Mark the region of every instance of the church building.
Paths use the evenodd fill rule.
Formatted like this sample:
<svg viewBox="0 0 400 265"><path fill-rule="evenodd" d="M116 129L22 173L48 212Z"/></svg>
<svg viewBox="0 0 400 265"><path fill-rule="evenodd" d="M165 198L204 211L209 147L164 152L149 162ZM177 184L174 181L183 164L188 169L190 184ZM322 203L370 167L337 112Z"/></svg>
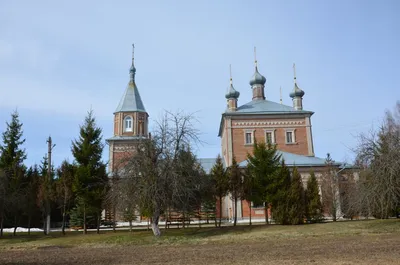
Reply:
<svg viewBox="0 0 400 265"><path fill-rule="evenodd" d="M307 182L311 171L314 171L318 180L326 168L325 159L316 157L314 153L314 149L311 118L314 112L303 108L303 98L305 93L298 85L295 70L295 65L293 65L294 75L294 82L293 89L289 96L292 98L292 106L282 105L282 98L279 103L269 100L265 92L266 79L258 70L257 60L255 60L254 74L250 79L249 84L252 91L252 97L250 101L242 105L238 104L240 93L233 87L232 76L230 80L230 86L226 95L227 103L226 111L222 114L218 135L221 139L222 158L225 166L230 167L234 156L240 167L245 167L247 163L247 154L252 152L254 141L261 142L269 142L276 145L278 152L289 168L297 167L302 177L303 183ZM252 202L238 201L236 206L238 211L238 218L248 218L250 214L254 218L265 218L264 205L250 205ZM218 209L226 219L232 218L235 205L231 197L227 195L223 202L222 209ZM213 163L208 159L204 159L203 162L209 170ZM342 163L334 163L333 166L340 170Z"/></svg>
<svg viewBox="0 0 400 265"><path fill-rule="evenodd" d="M137 87L135 81L136 69L134 65L134 45L132 45L132 63L129 72L129 81L120 101L114 113L113 137L105 139L109 146L109 167L108 169L111 175L120 174L123 172L124 160L132 154L136 142L141 139L148 138L149 133L148 130L148 119L149 115L146 111Z"/></svg>
<svg viewBox="0 0 400 265"><path fill-rule="evenodd" d="M279 153L289 168L297 167L302 177L303 183L306 183L311 171L314 171L318 180L326 168L325 159L316 157L314 153L314 149L311 118L314 112L303 108L303 98L306 94L298 85L294 66L294 82L293 89L290 94L293 104L289 106L282 104L282 98L279 103L269 100L265 92L266 79L259 71L256 59L254 73L250 79L249 83L252 94L252 99L243 105L239 104L240 93L234 88L231 76L230 85L226 95L227 105L221 117L218 135L221 139L221 154L225 166L230 167L234 156L240 167L245 167L247 163L247 154L252 152L254 141L261 142L270 142L276 146ZM132 51L132 63L129 73L129 82L114 113L114 122L113 137L106 139L109 146L109 171L111 176L117 176L123 174L124 168L124 159L133 154L135 144L138 140L149 138L148 125L148 116L135 81L136 69L134 65L134 55ZM248 218L250 214L254 218L265 218L264 206L260 205L253 205L249 202L239 200L236 206L239 219ZM235 206L231 196L226 196L223 201L222 209L217 209L217 212L222 211L222 216L228 219L232 218ZM199 162L208 174L215 162L215 158L200 158ZM344 169L342 163L332 163L338 172Z"/></svg>

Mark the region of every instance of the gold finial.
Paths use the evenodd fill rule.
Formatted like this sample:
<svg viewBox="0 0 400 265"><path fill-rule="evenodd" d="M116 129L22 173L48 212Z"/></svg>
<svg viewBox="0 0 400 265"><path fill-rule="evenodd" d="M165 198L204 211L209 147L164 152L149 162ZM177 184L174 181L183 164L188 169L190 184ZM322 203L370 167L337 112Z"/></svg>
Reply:
<svg viewBox="0 0 400 265"><path fill-rule="evenodd" d="M255 67L257 68L258 65L257 64L256 52L256 48L254 45L254 55Z"/></svg>
<svg viewBox="0 0 400 265"><path fill-rule="evenodd" d="M295 63L293 63L294 79L294 83L296 84L296 72Z"/></svg>
<svg viewBox="0 0 400 265"><path fill-rule="evenodd" d="M282 104L282 89L280 85L280 104Z"/></svg>

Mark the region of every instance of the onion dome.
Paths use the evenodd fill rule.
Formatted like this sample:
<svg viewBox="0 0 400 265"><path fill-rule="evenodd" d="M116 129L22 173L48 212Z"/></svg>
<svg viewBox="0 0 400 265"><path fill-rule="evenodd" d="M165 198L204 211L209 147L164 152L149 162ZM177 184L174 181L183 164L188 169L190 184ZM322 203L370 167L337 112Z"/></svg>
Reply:
<svg viewBox="0 0 400 265"><path fill-rule="evenodd" d="M293 98L298 97L302 98L304 96L305 92L298 87L296 77L295 64L293 64L294 74L294 88L292 92L290 93L290 97Z"/></svg>
<svg viewBox="0 0 400 265"><path fill-rule="evenodd" d="M235 90L232 83L232 77L230 80L230 86L228 92L225 96L227 99L233 98L237 100L240 95L240 92Z"/></svg>
<svg viewBox="0 0 400 265"><path fill-rule="evenodd" d="M297 97L303 97L305 93L305 92L298 87L297 83L295 83L294 88L294 90L290 93L290 97L292 98Z"/></svg>
<svg viewBox="0 0 400 265"><path fill-rule="evenodd" d="M252 86L257 84L264 85L265 85L266 81L266 78L258 72L257 63L256 61L256 63L255 72L253 76L251 78L249 84Z"/></svg>

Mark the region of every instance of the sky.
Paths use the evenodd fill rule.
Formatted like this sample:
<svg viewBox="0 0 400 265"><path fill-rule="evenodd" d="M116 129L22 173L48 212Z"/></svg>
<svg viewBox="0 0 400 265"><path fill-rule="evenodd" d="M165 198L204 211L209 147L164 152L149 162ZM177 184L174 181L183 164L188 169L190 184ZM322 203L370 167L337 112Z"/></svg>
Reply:
<svg viewBox="0 0 400 265"><path fill-rule="evenodd" d="M357 135L380 126L385 110L392 109L400 98L400 90L397 86L400 75L400 2L395 0L370 1L358 0L318 1L311 0L297 1L293 0L271 1L262 0L146 1L73 1L10 1L0 0L0 132L4 132L13 111L18 110L23 126L28 166L40 162L47 151L46 137L51 136L56 145L53 150L53 162L57 167L65 158L72 162L71 141L79 136L79 127L90 109L94 111L98 125L103 129L103 140L112 136L113 114L129 80L132 42L135 46L136 82L146 109L150 116L150 128L165 110L196 113L203 144L196 149L197 157L214 158L220 151L220 139L217 135L221 116L226 106L225 94L229 85L229 67L231 63L234 87L240 92L239 105L249 102L252 94L249 81L254 72L254 59L253 50L256 45L259 70L267 79L265 93L268 100L279 102L281 86L284 104L292 106L289 94L293 88L293 62L296 66L298 86L306 92L303 101L304 109L314 111L311 121L316 156L323 157L329 152L334 160L351 162L354 157L353 149L358 144ZM108 160L108 146L104 146L104 162Z"/></svg>

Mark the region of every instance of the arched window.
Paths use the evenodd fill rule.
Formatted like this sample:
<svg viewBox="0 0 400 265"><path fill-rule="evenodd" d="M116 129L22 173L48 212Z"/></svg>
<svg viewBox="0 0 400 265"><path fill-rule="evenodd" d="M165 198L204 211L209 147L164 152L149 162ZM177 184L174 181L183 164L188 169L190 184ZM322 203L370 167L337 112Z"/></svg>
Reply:
<svg viewBox="0 0 400 265"><path fill-rule="evenodd" d="M133 120L131 116L127 116L126 118L125 116L124 123L124 131L127 132L132 132L133 130Z"/></svg>

